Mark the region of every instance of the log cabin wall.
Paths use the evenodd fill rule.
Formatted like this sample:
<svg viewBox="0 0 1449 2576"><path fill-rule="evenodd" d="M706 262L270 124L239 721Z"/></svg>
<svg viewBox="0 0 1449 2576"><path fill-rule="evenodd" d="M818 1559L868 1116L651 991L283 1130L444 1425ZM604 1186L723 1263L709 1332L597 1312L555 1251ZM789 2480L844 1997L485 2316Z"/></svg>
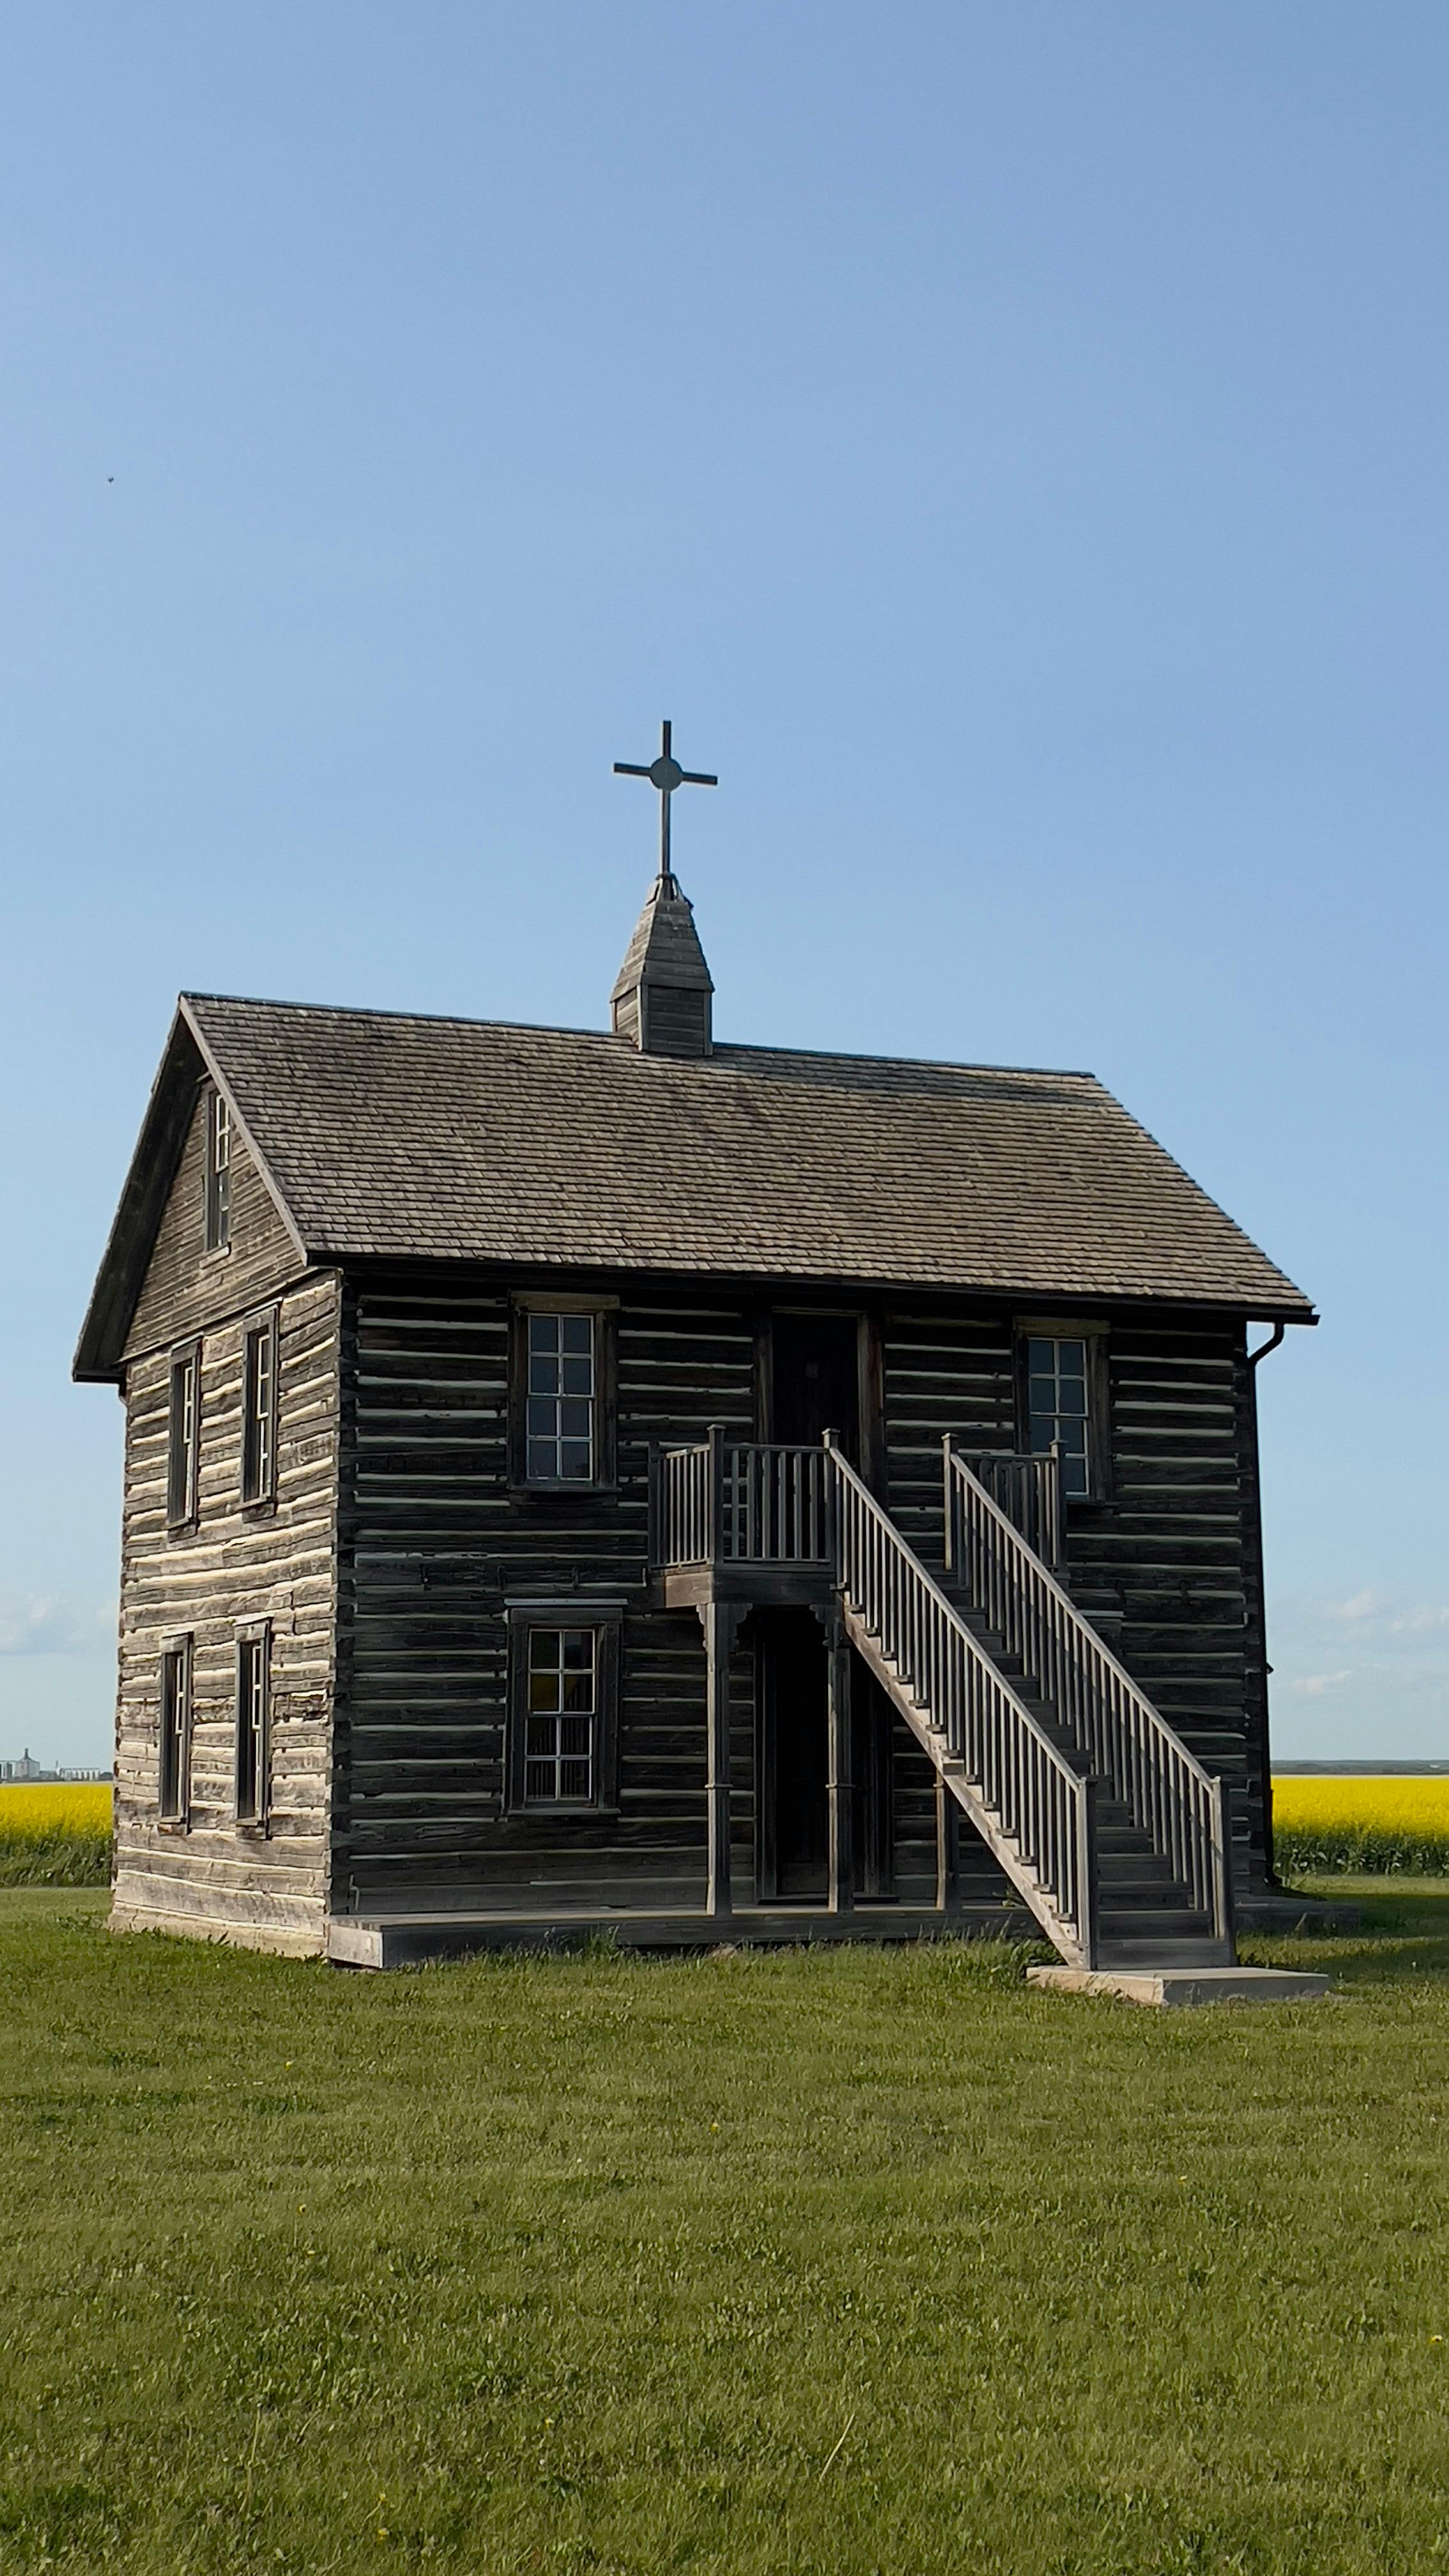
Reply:
<svg viewBox="0 0 1449 2576"><path fill-rule="evenodd" d="M324 1946L335 1582L335 1514L340 1282L335 1273L307 1273L244 1147L233 1147L231 1250L203 1251L203 1126L199 1112L183 1153L128 1341L116 1767L116 1921L311 1952ZM266 1828L238 1824L235 1814L237 1629L257 1620L270 1622L271 1812ZM274 1303L278 1312L275 1500L244 1508L240 1497L243 1342L248 1317ZM189 1822L161 1823L158 1808L162 1651L185 1635L193 1639ZM200 1344L197 1508L193 1527L168 1528L167 1480L171 1350L194 1337Z"/></svg>
<svg viewBox="0 0 1449 2576"><path fill-rule="evenodd" d="M1232 1784L1240 1869L1259 1879L1266 1865L1265 1682L1260 1589L1259 1499L1253 1386L1240 1323L1158 1312L1103 1315L1111 1464L1111 1498L1068 1509L1067 1578L1072 1596L1190 1748ZM1011 1448L1018 1443L1013 1316L920 1299L887 1311L882 1325L888 1504L907 1538L928 1563L939 1563L942 1548L941 1437L949 1430L963 1448Z"/></svg>
<svg viewBox="0 0 1449 2576"><path fill-rule="evenodd" d="M704 1658L698 1619L649 1607L647 1488L650 1443L697 1440L716 1419L749 1438L753 1421L754 1322L746 1304L713 1294L601 1286L617 1346L617 1489L530 1493L509 1484L510 1293L502 1285L451 1283L405 1272L359 1279L349 1291L344 1441L352 1466L344 1499L342 1652L348 1681L340 1744L334 1901L338 1910L512 1904L535 1911L571 1901L679 1908L701 1902L704 1868ZM505 1813L509 1611L543 1600L621 1609L618 1814ZM736 1865L753 1873L753 1692L743 1648L733 1666Z"/></svg>

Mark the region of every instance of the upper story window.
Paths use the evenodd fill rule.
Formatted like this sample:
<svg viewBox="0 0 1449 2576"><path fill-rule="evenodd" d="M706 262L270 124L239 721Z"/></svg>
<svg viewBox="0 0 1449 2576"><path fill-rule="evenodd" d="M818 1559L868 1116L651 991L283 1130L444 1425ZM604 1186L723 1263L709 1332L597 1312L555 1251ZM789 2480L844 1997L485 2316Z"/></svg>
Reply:
<svg viewBox="0 0 1449 2576"><path fill-rule="evenodd" d="M598 1474L597 1371L597 1317L587 1313L530 1311L527 1317L526 1473L528 1483L595 1482Z"/></svg>
<svg viewBox="0 0 1449 2576"><path fill-rule="evenodd" d="M1027 1446L1035 1454L1045 1454L1059 1444L1065 1494L1085 1498L1093 1489L1090 1384L1091 1347L1087 1338L1058 1338L1032 1334L1025 1339Z"/></svg>
<svg viewBox="0 0 1449 2576"><path fill-rule="evenodd" d="M159 1816L163 1821L186 1822L189 1816L192 1671L192 1640L188 1637L163 1651L161 1662L161 1688L158 1793Z"/></svg>
<svg viewBox="0 0 1449 2576"><path fill-rule="evenodd" d="M245 1505L273 1500L276 1484L278 1330L276 1311L246 1329L243 1351L242 1499Z"/></svg>
<svg viewBox="0 0 1449 2576"><path fill-rule="evenodd" d="M207 1094L206 1121L205 1246L210 1251L230 1247L232 1126L229 1105L215 1087Z"/></svg>
<svg viewBox="0 0 1449 2576"><path fill-rule="evenodd" d="M194 1342L173 1353L170 1367L167 1475L167 1520L172 1528L184 1527L195 1520L198 1506L200 1346Z"/></svg>

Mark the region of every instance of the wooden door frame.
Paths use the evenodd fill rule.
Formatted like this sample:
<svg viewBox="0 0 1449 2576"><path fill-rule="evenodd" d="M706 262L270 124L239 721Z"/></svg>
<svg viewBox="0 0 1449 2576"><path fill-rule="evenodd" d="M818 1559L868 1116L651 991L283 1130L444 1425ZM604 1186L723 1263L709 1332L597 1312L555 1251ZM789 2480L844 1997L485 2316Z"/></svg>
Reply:
<svg viewBox="0 0 1449 2576"><path fill-rule="evenodd" d="M860 1471L871 1491L884 1498L886 1454L884 1412L884 1316L879 1300L781 1295L761 1297L754 1317L754 1437L763 1443L773 1438L773 1319L777 1312L796 1316L854 1320L857 1327L857 1395L861 1448Z"/></svg>

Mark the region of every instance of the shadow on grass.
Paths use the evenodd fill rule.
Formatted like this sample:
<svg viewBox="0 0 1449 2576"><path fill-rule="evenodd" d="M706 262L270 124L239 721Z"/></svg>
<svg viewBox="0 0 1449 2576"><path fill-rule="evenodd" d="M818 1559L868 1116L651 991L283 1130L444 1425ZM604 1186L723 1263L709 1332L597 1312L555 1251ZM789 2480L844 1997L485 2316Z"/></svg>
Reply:
<svg viewBox="0 0 1449 2576"><path fill-rule="evenodd" d="M1240 1946L1245 1957L1257 1963L1323 1970L1344 1986L1362 1984L1419 1986L1449 1979L1449 1879L1336 1875L1295 1880L1295 1891L1315 1899L1354 1905L1359 1920L1352 1930L1316 1929L1310 1924L1286 1936L1245 1936Z"/></svg>

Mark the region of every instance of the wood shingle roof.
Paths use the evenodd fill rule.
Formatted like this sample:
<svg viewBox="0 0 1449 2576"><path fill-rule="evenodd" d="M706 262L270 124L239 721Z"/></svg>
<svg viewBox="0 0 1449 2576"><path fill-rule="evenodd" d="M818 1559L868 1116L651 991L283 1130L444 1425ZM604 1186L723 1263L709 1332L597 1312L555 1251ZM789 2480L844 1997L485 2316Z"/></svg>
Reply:
<svg viewBox="0 0 1449 2576"><path fill-rule="evenodd" d="M562 1267L892 1283L1053 1299L1163 1299L1312 1322L1312 1305L1094 1077L723 1046L696 1062L644 1054L607 1034L189 995L181 1016L226 1091L300 1243L318 1260L379 1256Z"/></svg>

